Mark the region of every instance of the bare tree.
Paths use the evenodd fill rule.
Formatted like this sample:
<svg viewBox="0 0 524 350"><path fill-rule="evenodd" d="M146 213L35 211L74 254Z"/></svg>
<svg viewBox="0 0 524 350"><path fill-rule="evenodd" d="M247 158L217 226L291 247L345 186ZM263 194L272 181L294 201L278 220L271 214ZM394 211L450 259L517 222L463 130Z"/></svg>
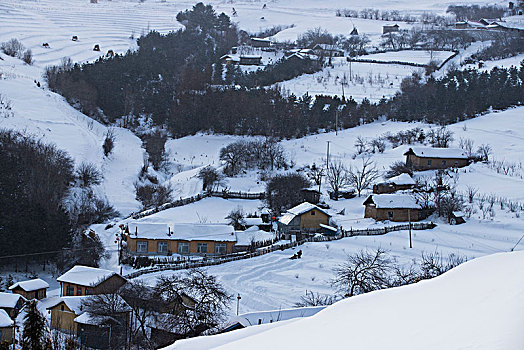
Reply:
<svg viewBox="0 0 524 350"><path fill-rule="evenodd" d="M308 176L314 183L316 185L319 187L319 193L321 190L322 179L324 175L325 177L325 171L324 167L320 166L317 166L314 162L313 165L309 168L308 172Z"/></svg>
<svg viewBox="0 0 524 350"><path fill-rule="evenodd" d="M160 277L155 288L160 298L168 305L172 305L172 310L168 310L168 316L164 320L167 326L177 330L182 334L189 337L197 336L205 333L212 333L220 323L224 320L231 298L227 293L221 284L217 281L216 277L208 274L204 270L192 269L181 275L164 276ZM190 297L192 305L184 305L184 296Z"/></svg>
<svg viewBox="0 0 524 350"><path fill-rule="evenodd" d="M341 161L337 160L338 161L331 162L327 170L327 178L328 184L333 193L333 198L338 201L339 193L341 188L349 183L348 172L347 168Z"/></svg>
<svg viewBox="0 0 524 350"><path fill-rule="evenodd" d="M460 138L459 143L459 147L465 151L468 158L472 158L474 155L474 150L473 148L474 142L472 139L466 138Z"/></svg>
<svg viewBox="0 0 524 350"><path fill-rule="evenodd" d="M379 176L379 174L375 164L370 157L363 157L361 166L357 168L351 167L348 173L348 181L350 185L355 187L355 188L360 198L362 191L371 185Z"/></svg>
<svg viewBox="0 0 524 350"><path fill-rule="evenodd" d="M103 146L104 155L107 157L113 150L116 137L113 129L111 128L107 130L104 141Z"/></svg>
<svg viewBox="0 0 524 350"><path fill-rule="evenodd" d="M390 275L393 271L392 261L387 255L385 250L379 248L375 251L368 251L362 250L355 254L348 256L346 262L335 267L334 271L336 276L332 281L332 285L339 293L345 297L350 297L355 295L367 293L375 290L387 288L391 286L391 279Z"/></svg>
<svg viewBox="0 0 524 350"><path fill-rule="evenodd" d="M224 218L228 220L228 224L234 226L235 230L239 230L243 229L244 226L245 228L245 214L242 208L240 206L235 209L231 210L227 216Z"/></svg>
<svg viewBox="0 0 524 350"><path fill-rule="evenodd" d="M219 173L217 169L212 166L206 166L199 171L198 176L203 182L203 191L213 191L214 187L218 185L222 182L223 178L223 174Z"/></svg>
<svg viewBox="0 0 524 350"><path fill-rule="evenodd" d="M427 137L433 147L442 148L447 148L453 140L453 132L449 130L445 127L444 126L437 129L432 129L427 133Z"/></svg>
<svg viewBox="0 0 524 350"><path fill-rule="evenodd" d="M468 201L469 203L473 203L475 197L478 192L478 188L476 188L472 186L468 185L466 190L467 198L468 196Z"/></svg>
<svg viewBox="0 0 524 350"><path fill-rule="evenodd" d="M96 167L94 164L86 162L82 162L78 167L76 171L76 176L80 183L81 187L85 188L100 184L102 180L102 175L100 171Z"/></svg>
<svg viewBox="0 0 524 350"><path fill-rule="evenodd" d="M482 161L488 161L489 159L489 157L492 153L492 149L490 145L488 144L483 144L478 147L477 152L479 155Z"/></svg>
<svg viewBox="0 0 524 350"><path fill-rule="evenodd" d="M305 295L301 296L300 301L294 304L297 307L324 306L333 304L336 300L335 296L329 295L323 295L319 293L315 293L312 291L307 291L306 289Z"/></svg>
<svg viewBox="0 0 524 350"><path fill-rule="evenodd" d="M365 152L366 150L366 141L362 136L358 136L356 140L354 145L357 150L357 155L359 155Z"/></svg>

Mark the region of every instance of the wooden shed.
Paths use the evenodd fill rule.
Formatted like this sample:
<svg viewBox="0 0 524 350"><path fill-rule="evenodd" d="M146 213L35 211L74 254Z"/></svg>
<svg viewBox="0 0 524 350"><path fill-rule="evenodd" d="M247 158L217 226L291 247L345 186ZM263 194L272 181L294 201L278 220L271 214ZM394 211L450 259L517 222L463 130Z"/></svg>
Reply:
<svg viewBox="0 0 524 350"><path fill-rule="evenodd" d="M373 187L373 193L377 194L388 193L393 193L400 190L409 190L414 188L416 184L412 177L408 174L405 173L391 178L381 183L375 184Z"/></svg>
<svg viewBox="0 0 524 350"><path fill-rule="evenodd" d="M14 293L19 294L25 298L29 300L34 299L41 299L46 298L46 292L49 287L48 283L41 279L40 278L18 282L8 288Z"/></svg>
<svg viewBox="0 0 524 350"><path fill-rule="evenodd" d="M88 295L110 293L117 290L128 281L127 280L115 272L113 271L85 266L77 265L56 279L61 284L61 296L84 296Z"/></svg>
<svg viewBox="0 0 524 350"><path fill-rule="evenodd" d="M256 47L269 47L271 46L271 42L270 39L262 38L256 38L254 37L250 39L251 46Z"/></svg>
<svg viewBox="0 0 524 350"><path fill-rule="evenodd" d="M128 251L134 254L143 255L168 255L174 253L186 255L218 255L232 253L236 240L235 230L233 226L222 224L160 224L132 223L128 225L127 242L126 241Z"/></svg>
<svg viewBox="0 0 524 350"><path fill-rule="evenodd" d="M387 220L397 222L419 221L419 220L423 219L423 213L421 207L412 196L403 194L373 194L368 197L363 204L365 208L364 218L372 218L378 221L383 221Z"/></svg>
<svg viewBox="0 0 524 350"><path fill-rule="evenodd" d="M14 335L14 322L10 317L7 312L1 309L0 310L0 344L4 343L11 344L13 343Z"/></svg>
<svg viewBox="0 0 524 350"><path fill-rule="evenodd" d="M398 32L400 28L398 24L394 24L392 25L384 25L383 28L383 34L391 33L394 32Z"/></svg>
<svg viewBox="0 0 524 350"><path fill-rule="evenodd" d="M24 297L19 294L0 292L0 309L6 311L10 318L15 318L25 304L26 300Z"/></svg>
<svg viewBox="0 0 524 350"><path fill-rule="evenodd" d="M321 232L321 228L320 224L329 225L331 215L324 210L317 206L308 202L305 202L288 210L278 221L279 231L287 237L292 234L309 233Z"/></svg>
<svg viewBox="0 0 524 350"><path fill-rule="evenodd" d="M442 148L420 147L409 148L409 150L403 154L406 156L406 164L411 165L418 170L429 170L434 169L457 168L466 166L470 163L470 159L467 155L464 150L455 148Z"/></svg>

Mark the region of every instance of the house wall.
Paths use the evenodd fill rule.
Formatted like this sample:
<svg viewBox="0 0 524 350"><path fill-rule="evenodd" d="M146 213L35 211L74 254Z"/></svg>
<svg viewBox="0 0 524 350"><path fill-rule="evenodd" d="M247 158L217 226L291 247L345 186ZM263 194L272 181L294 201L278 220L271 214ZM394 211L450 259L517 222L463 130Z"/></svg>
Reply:
<svg viewBox="0 0 524 350"><path fill-rule="evenodd" d="M40 300L41 299L46 298L46 289L41 289L34 291L27 292L22 289L23 288L17 287L12 290L12 292L21 295L27 299L29 300L36 299Z"/></svg>
<svg viewBox="0 0 524 350"><path fill-rule="evenodd" d="M51 328L59 329L66 332L75 333L77 332L77 325L73 320L78 316L71 310L70 310L64 302L62 302L51 309ZM63 311L61 310L62 306L65 307Z"/></svg>
<svg viewBox="0 0 524 350"><path fill-rule="evenodd" d="M271 43L268 41L262 41L254 40L250 40L251 46L254 47L270 47Z"/></svg>
<svg viewBox="0 0 524 350"><path fill-rule="evenodd" d="M197 241L175 240L164 240L142 239L138 238L128 237L127 242L127 248L131 253L139 254L137 251L137 242L148 241L148 250L147 254L158 254L158 242L168 242L168 253L178 253L178 247L179 243L189 243L189 254L198 254L197 249L198 243L207 243L208 250L206 254L215 254L215 244L226 244L226 253L228 254L233 252L233 247L235 244L235 242L227 241L213 241L209 240L205 241Z"/></svg>
<svg viewBox="0 0 524 350"><path fill-rule="evenodd" d="M469 164L469 160L465 159L453 158L422 158L415 155L410 154L406 156L406 164L412 164L418 169L428 170L431 169L442 169L454 167L458 167L458 168L466 166ZM431 164L427 163L431 162Z"/></svg>
<svg viewBox="0 0 524 350"><path fill-rule="evenodd" d="M61 282L62 296L68 296L67 291L67 287L70 286L74 288L74 296L80 296L100 294L111 292L116 290L126 283L126 280L122 277L118 275L114 275L101 283L95 287L85 286L64 282Z"/></svg>
<svg viewBox="0 0 524 350"><path fill-rule="evenodd" d="M322 212L317 209L314 209L301 215L300 216L300 229L315 229L320 228L320 224L329 225L329 216Z"/></svg>
<svg viewBox="0 0 524 350"><path fill-rule="evenodd" d="M373 205L367 204L365 208L365 218L372 218L378 221L383 221L388 220L396 222L408 222L409 220L414 221L419 221L421 218L421 214L419 209L413 209L393 208L395 209L379 208L378 209ZM393 216L394 217L390 218L388 212L393 212ZM408 215L408 210L410 211Z"/></svg>
<svg viewBox="0 0 524 350"><path fill-rule="evenodd" d="M13 340L13 334L14 330L13 327L0 327L0 343L5 342L12 344Z"/></svg>

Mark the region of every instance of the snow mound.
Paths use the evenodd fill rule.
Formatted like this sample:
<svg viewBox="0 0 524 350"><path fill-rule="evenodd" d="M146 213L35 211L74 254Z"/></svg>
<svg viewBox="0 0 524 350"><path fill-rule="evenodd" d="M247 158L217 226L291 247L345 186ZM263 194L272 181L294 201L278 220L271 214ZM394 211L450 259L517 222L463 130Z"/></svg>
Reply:
<svg viewBox="0 0 524 350"><path fill-rule="evenodd" d="M349 344L356 349L524 349L524 339L521 332L524 316L521 312L524 306L524 279L516 273L524 262L524 252L495 254L470 261L437 278L407 286L379 291L343 300L308 318L304 318L281 326L265 327L254 327L242 338L237 337L236 331L212 337L203 337L177 343L165 349L178 350L198 348L199 341L209 349L281 349L291 347L301 349L345 349ZM231 341L227 343L225 337L230 337ZM218 342L211 342L215 337Z"/></svg>

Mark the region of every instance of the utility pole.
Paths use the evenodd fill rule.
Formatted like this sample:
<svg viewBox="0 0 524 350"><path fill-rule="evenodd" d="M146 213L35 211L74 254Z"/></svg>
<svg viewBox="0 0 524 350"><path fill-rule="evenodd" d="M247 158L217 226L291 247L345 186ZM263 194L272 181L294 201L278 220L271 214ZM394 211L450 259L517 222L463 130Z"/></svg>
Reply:
<svg viewBox="0 0 524 350"><path fill-rule="evenodd" d="M237 296L237 305L236 314L238 317L239 313L239 304L241 297L239 293Z"/></svg>
<svg viewBox="0 0 524 350"><path fill-rule="evenodd" d="M327 149L326 164L326 170L330 169L329 168L329 152L330 142L332 141L327 141Z"/></svg>
<svg viewBox="0 0 524 350"><path fill-rule="evenodd" d="M339 113L339 109L337 106L336 115L336 122L335 124L336 136L338 136L338 123ZM343 85L342 86L343 88Z"/></svg>
<svg viewBox="0 0 524 350"><path fill-rule="evenodd" d="M410 210L408 207L408 214L409 230L409 247L412 248L412 240L411 227L411 223Z"/></svg>

